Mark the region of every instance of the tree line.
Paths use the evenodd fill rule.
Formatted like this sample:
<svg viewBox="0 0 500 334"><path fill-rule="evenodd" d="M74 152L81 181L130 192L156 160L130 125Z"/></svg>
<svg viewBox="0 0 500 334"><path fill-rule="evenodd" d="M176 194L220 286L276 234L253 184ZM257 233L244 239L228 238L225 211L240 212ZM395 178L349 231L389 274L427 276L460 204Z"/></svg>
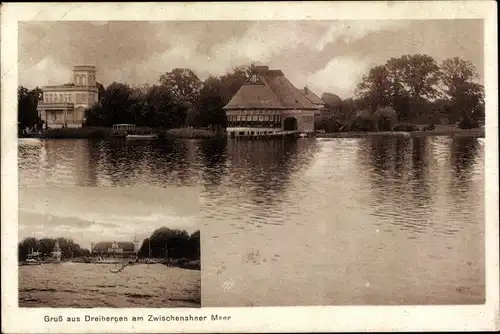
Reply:
<svg viewBox="0 0 500 334"><path fill-rule="evenodd" d="M153 257L151 258L164 258L167 256L170 258L183 258L191 260L200 260L200 232L199 230L191 234L184 230L172 229L165 227L161 227L153 232L150 237L144 239L137 255L141 258Z"/></svg>
<svg viewBox="0 0 500 334"><path fill-rule="evenodd" d="M484 120L484 87L477 82L478 75L475 67L471 62L456 57L447 59L438 64L434 58L425 54L413 54L389 59L386 63L371 67L358 84L353 97L343 100L329 93L323 94L326 106L340 115L347 117L361 110L368 109L373 112L382 107L391 107L396 110L399 120L405 122L413 122L438 112L446 114L455 121L461 118L480 120ZM114 82L106 87L98 82L99 101L85 111L86 118L85 124L89 126L103 126L108 127L120 123L127 123L157 128L202 127L225 128L226 118L223 108L243 84L247 81L253 70L252 66L244 66L233 69L230 73L220 76L211 76L202 81L190 68L176 68L159 76L158 83L153 85L133 86L123 83ZM42 97L42 90L37 87L31 91L20 85L18 89L18 122L20 130L41 125L36 108Z"/></svg>
<svg viewBox="0 0 500 334"><path fill-rule="evenodd" d="M184 127L203 127L222 128L226 126L226 118L223 108L237 91L247 80L250 74L250 67L235 68L232 72L219 77L211 76L203 81L190 69L178 68L160 75L158 84L148 86L132 87L126 84L114 82L102 90L98 103L86 110L86 124L92 126L109 126L120 123L125 123L166 129Z"/></svg>
<svg viewBox="0 0 500 334"><path fill-rule="evenodd" d="M191 260L200 260L200 230L190 234L186 230L172 229L165 227L161 227L153 232L149 237L144 239L138 251L138 256L141 258L153 257L158 258L163 258L168 254L168 258L183 258ZM90 250L83 248L72 240L63 237L55 238L45 238L39 239L32 237L28 237L18 243L18 255L19 261L24 261L31 252L39 252L42 259L51 257L57 240L61 251L61 259L69 259L90 256Z"/></svg>
<svg viewBox="0 0 500 334"><path fill-rule="evenodd" d="M88 249L82 248L77 244L73 240L61 237L57 238L45 238L39 239L32 237L27 237L18 244L18 255L19 261L24 261L31 252L40 252L41 259L50 258L52 255L56 241L58 241L61 252L61 259L68 259L90 255L90 251Z"/></svg>
<svg viewBox="0 0 500 334"><path fill-rule="evenodd" d="M455 120L467 118L478 120L484 119L484 87L477 82L478 74L474 65L470 62L457 57L446 59L438 64L436 60L427 54L413 54L389 59L385 64L374 66L362 77L362 81L357 85L354 99L344 101L343 109L369 109L373 112L382 107L392 107L396 112L400 121L410 122L431 116L435 113L443 113Z"/></svg>
<svg viewBox="0 0 500 334"><path fill-rule="evenodd" d="M18 120L18 131L21 133L29 128L41 128L41 120L38 114L37 108L38 102L42 100L43 94L42 88L36 87L30 90L20 85L17 92L18 98L18 106L17 110Z"/></svg>

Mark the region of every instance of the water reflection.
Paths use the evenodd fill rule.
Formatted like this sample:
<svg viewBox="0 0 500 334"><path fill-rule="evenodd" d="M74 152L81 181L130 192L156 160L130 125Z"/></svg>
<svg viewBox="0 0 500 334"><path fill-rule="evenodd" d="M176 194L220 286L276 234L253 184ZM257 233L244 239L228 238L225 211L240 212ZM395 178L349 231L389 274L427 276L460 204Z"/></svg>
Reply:
<svg viewBox="0 0 500 334"><path fill-rule="evenodd" d="M360 139L241 141L187 140L146 142L61 140L19 143L20 184L45 186L45 196L62 196L50 186L125 186L133 194L138 187L173 187L172 194L193 185L202 185L202 190L193 195L202 208L191 215L201 225L204 268L204 301L208 306L277 305L325 305L334 301L338 304L459 303L484 301L484 263L483 244L484 200L483 196L484 154L474 138L376 138ZM220 285L228 280L236 280L232 290L226 290ZM163 211L162 194L151 194ZM467 292L457 292L456 287L468 287ZM144 197L135 193L134 204ZM141 209L152 199L141 201ZM92 191L84 195L92 197Z"/></svg>
<svg viewBox="0 0 500 334"><path fill-rule="evenodd" d="M474 174L474 167L480 146L477 138L469 138L466 137L462 138L457 138L449 143L451 171L453 176L451 184L451 192L454 189L463 189L469 187L472 178ZM459 192L455 191L456 194L464 194L460 190Z"/></svg>
<svg viewBox="0 0 500 334"><path fill-rule="evenodd" d="M227 167L226 162L228 157L226 148L227 144L227 141L223 139L213 139L215 140L200 141L198 145L201 153L201 158L203 165L203 171L204 185L209 188L213 186L217 186L221 184L223 178L227 172Z"/></svg>
<svg viewBox="0 0 500 334"><path fill-rule="evenodd" d="M368 180L374 195L369 197L374 216L385 217L384 222L380 222L380 226L385 226L386 231L392 231L392 226L400 230L411 231L410 239L418 238L418 235L424 233L433 222L434 208L432 204L433 198L436 194L436 187L432 184L436 181L437 175L431 175L431 158L433 154L429 149L430 143L428 138L398 138L377 137L366 139L360 143L360 150L358 150L358 159L369 175Z"/></svg>
<svg viewBox="0 0 500 334"><path fill-rule="evenodd" d="M228 146L228 155L231 166L232 178L230 181L231 186L240 189L244 192L249 192L253 201L257 204L269 205L276 201L291 184L293 175L309 164L314 157L315 151L317 151L317 144L315 141L305 140L298 141L294 140L285 139L283 140L255 141L229 141Z"/></svg>

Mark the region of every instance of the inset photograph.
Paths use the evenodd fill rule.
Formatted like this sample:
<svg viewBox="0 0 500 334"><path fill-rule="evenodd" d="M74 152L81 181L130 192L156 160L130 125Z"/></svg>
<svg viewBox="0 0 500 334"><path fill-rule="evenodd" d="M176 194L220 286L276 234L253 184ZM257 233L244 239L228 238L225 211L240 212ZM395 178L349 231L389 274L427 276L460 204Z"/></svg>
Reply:
<svg viewBox="0 0 500 334"><path fill-rule="evenodd" d="M112 241L98 241L91 243L89 248L63 237L25 238L19 244L19 307L118 307L152 307L156 308L175 307L200 307L200 231L190 234L184 230L162 227L152 232L150 236L140 242L136 240Z"/></svg>
<svg viewBox="0 0 500 334"><path fill-rule="evenodd" d="M72 308L195 308L201 307L200 232L197 223L197 190L172 190L168 188L104 187L62 187L46 185L45 187L19 187L19 222L18 253L19 307Z"/></svg>

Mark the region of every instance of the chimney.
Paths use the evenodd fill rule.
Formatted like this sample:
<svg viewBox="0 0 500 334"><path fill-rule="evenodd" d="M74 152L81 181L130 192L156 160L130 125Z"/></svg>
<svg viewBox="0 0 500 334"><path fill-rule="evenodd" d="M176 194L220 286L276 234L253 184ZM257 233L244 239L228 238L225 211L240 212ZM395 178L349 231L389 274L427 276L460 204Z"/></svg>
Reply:
<svg viewBox="0 0 500 334"><path fill-rule="evenodd" d="M256 73L261 73L269 71L269 67L267 66L261 65L257 65L253 67L255 68L254 69Z"/></svg>

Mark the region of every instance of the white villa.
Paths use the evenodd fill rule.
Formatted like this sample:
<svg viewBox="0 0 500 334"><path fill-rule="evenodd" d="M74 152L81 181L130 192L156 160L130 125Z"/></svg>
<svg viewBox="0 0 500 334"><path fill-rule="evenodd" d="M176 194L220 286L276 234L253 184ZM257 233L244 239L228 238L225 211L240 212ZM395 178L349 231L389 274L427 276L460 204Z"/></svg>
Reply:
<svg viewBox="0 0 500 334"><path fill-rule="evenodd" d="M76 128L82 126L85 118L84 110L98 101L98 90L96 84L96 67L88 65L75 65L73 68L73 83L56 86L45 86L42 88L43 92L43 101L39 102L38 107L38 112L40 117L45 123L45 128L64 128L62 127Z"/></svg>

